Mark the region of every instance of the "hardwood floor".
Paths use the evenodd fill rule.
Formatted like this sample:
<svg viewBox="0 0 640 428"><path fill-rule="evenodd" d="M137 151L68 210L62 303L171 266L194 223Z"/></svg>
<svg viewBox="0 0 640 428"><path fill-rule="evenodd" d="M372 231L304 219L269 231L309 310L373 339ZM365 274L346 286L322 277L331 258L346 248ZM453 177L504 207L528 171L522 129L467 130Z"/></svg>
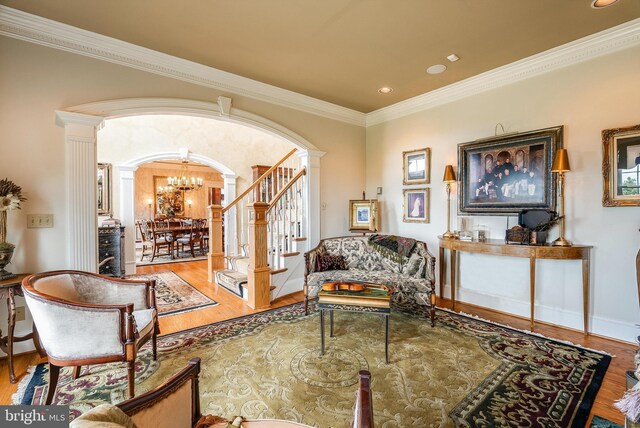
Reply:
<svg viewBox="0 0 640 428"><path fill-rule="evenodd" d="M161 334L167 334L182 330L257 312L251 309L230 293L223 289L207 282L206 261L138 267L138 273L150 273L171 270L205 294L220 303L216 306L160 318ZM611 363L592 409L592 413L620 424L624 424L622 414L613 406L613 402L623 395L625 388L625 372L633 367L633 355L637 346L593 335L585 337L582 332L543 323L537 323L535 331L546 336L572 342L587 347L608 352L613 356ZM457 311L479 316L479 317L519 329L528 329L529 323L527 318L501 313L473 305L457 302L456 307ZM9 382L6 359L0 360L0 404L11 404L11 395L16 392L17 385ZM35 352L14 357L16 376L20 379L25 375L28 367L47 360L39 358ZM299 292L273 301L273 307L283 306L303 300L303 294ZM450 308L450 301L446 299L439 299L438 306Z"/></svg>

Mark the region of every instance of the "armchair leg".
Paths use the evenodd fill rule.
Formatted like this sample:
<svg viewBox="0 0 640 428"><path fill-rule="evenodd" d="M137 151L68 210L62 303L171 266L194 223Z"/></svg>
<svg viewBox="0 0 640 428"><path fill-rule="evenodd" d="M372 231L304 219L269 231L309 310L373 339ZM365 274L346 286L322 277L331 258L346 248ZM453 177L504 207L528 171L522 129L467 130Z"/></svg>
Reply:
<svg viewBox="0 0 640 428"><path fill-rule="evenodd" d="M59 376L60 367L49 363L49 387L47 395L45 402L45 405L50 405L52 402L55 395L58 380Z"/></svg>
<svg viewBox="0 0 640 428"><path fill-rule="evenodd" d="M128 374L127 372L128 386L128 398L133 398L135 394L135 361L127 361L127 368Z"/></svg>
<svg viewBox="0 0 640 428"><path fill-rule="evenodd" d="M153 360L157 362L157 336L159 329L157 323L154 328L154 331L152 337L152 348Z"/></svg>
<svg viewBox="0 0 640 428"><path fill-rule="evenodd" d="M431 327L434 327L435 325L435 307L433 306L432 305L430 311Z"/></svg>
<svg viewBox="0 0 640 428"><path fill-rule="evenodd" d="M73 369L72 378L75 380L79 378L80 376L81 370L81 366L75 366Z"/></svg>

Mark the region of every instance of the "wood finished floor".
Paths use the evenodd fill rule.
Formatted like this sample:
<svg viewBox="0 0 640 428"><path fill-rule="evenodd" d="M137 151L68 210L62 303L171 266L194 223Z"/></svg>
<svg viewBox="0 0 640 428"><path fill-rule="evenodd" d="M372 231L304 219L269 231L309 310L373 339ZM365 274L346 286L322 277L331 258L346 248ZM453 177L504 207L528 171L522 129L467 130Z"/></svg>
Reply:
<svg viewBox="0 0 640 428"><path fill-rule="evenodd" d="M206 260L197 262L144 266L138 268L138 274L150 273L171 270L205 294L219 303L217 306L160 318L160 324L162 335L190 328L257 312L251 309L230 293L223 289L207 282ZM556 326L538 323L535 331L546 336L572 342L583 346L608 352L613 355L612 361L599 392L591 414L595 414L620 424L624 424L622 414L613 406L613 402L623 395L625 388L625 372L633 367L633 355L637 346L591 335L586 338L582 332ZM456 310L475 315L479 317L520 329L529 329L528 319L494 311L468 304L456 303ZM11 404L11 395L15 393L18 384L11 384L9 380L6 359L1 359L0 364L0 404ZM28 367L46 361L33 352L14 357L14 365L16 376L20 379L25 375ZM283 306L304 300L300 292L280 298L273 302L273 307ZM439 298L438 305L445 308L450 308L450 300Z"/></svg>

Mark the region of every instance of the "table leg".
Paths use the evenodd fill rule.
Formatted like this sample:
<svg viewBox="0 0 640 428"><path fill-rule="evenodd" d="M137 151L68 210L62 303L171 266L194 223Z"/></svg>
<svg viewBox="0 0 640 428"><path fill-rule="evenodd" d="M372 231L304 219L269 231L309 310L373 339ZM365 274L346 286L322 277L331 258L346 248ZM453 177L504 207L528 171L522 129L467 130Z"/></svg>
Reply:
<svg viewBox="0 0 640 428"><path fill-rule="evenodd" d="M534 328L534 323L535 301L535 285L536 265L536 261L535 257L530 257L530 328L533 332Z"/></svg>
<svg viewBox="0 0 640 428"><path fill-rule="evenodd" d="M451 292L452 310L456 311L455 310L455 300L456 278L456 263L457 251L450 248L450 266L451 288Z"/></svg>
<svg viewBox="0 0 640 428"><path fill-rule="evenodd" d="M385 313L385 353L386 363L389 364L389 355L388 346L389 326L389 315Z"/></svg>
<svg viewBox="0 0 640 428"><path fill-rule="evenodd" d="M325 355L324 354L325 348L324 327L324 309L320 309L320 322L321 342L321 356Z"/></svg>
<svg viewBox="0 0 640 428"><path fill-rule="evenodd" d="M7 302L8 312L8 335L6 339L7 351L8 367L10 379L10 383L16 383L16 379L13 366L13 339L15 327L16 309L15 298L13 293L11 289Z"/></svg>
<svg viewBox="0 0 640 428"><path fill-rule="evenodd" d="M330 320L330 337L334 337L333 329L334 325L334 312L333 310L329 310Z"/></svg>
<svg viewBox="0 0 640 428"><path fill-rule="evenodd" d="M583 288L583 306L584 328L584 334L587 335L589 334L588 321L589 297L589 285L590 265L589 257L587 254L587 258L582 259L582 266Z"/></svg>
<svg viewBox="0 0 640 428"><path fill-rule="evenodd" d="M439 297L444 299L444 285L446 278L446 265L444 257L445 253L444 248L440 246L439 251Z"/></svg>

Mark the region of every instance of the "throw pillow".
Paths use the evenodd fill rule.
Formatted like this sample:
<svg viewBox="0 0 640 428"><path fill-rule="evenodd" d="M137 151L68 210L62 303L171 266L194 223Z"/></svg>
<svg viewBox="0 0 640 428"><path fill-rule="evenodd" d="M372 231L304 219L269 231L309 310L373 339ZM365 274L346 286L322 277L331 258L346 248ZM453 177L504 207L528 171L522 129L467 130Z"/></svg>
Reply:
<svg viewBox="0 0 640 428"><path fill-rule="evenodd" d="M345 259L342 255L321 254L317 256L316 261L316 272L319 272L333 270L346 270Z"/></svg>
<svg viewBox="0 0 640 428"><path fill-rule="evenodd" d="M414 277L421 277L421 273L423 266L424 262L424 258L416 253L412 253L408 260L406 262L402 269L402 274L407 276Z"/></svg>

